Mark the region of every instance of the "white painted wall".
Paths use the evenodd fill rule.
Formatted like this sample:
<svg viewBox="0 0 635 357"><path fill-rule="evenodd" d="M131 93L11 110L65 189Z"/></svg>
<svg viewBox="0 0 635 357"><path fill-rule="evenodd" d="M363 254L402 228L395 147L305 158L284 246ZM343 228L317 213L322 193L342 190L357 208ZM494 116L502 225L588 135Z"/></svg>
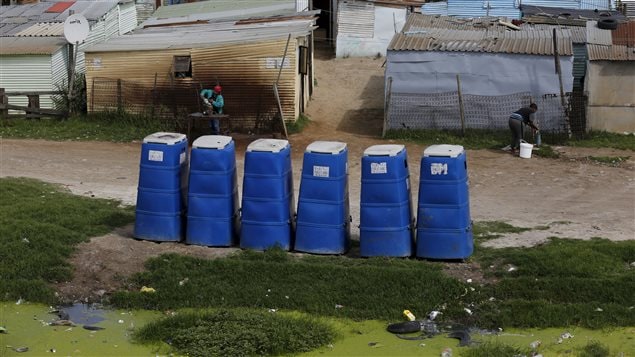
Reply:
<svg viewBox="0 0 635 357"><path fill-rule="evenodd" d="M554 59L550 56L515 54L425 51L390 51L387 56L386 77L393 77L392 91L407 93L435 93L457 91L456 73L460 75L462 93L469 94L495 96L523 92L530 92L536 96L559 93L559 81L554 69ZM573 81L572 70L573 56L560 56L564 92L572 91Z"/></svg>
<svg viewBox="0 0 635 357"><path fill-rule="evenodd" d="M590 61L587 67L587 74L585 78L585 89L588 94L587 117L587 129L621 133L626 132L635 133L635 63L631 61Z"/></svg>
<svg viewBox="0 0 635 357"><path fill-rule="evenodd" d="M371 38L363 38L348 34L338 33L336 44L336 57L340 58L345 57L354 57L375 56L379 54L385 57L387 47L394 35L400 32L404 25L407 17L407 10L404 8L394 8L375 5L374 15L373 34ZM354 19L349 20L354 21Z"/></svg>
<svg viewBox="0 0 635 357"><path fill-rule="evenodd" d="M9 56L0 56L0 82L7 92L26 91L51 91L56 90L52 83L52 68L51 64L52 60L52 55L13 55ZM8 98L9 104L24 106L28 106L28 100L26 96L11 96ZM52 108L52 101L49 96L40 96L40 108ZM12 113L25 113L23 112L9 111Z"/></svg>

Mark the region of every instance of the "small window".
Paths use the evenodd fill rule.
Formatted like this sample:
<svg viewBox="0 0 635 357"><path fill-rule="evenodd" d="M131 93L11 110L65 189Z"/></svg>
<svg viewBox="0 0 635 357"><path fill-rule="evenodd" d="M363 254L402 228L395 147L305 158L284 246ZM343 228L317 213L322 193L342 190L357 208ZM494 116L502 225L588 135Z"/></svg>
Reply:
<svg viewBox="0 0 635 357"><path fill-rule="evenodd" d="M175 79L176 78L192 78L191 56L174 56L173 69Z"/></svg>

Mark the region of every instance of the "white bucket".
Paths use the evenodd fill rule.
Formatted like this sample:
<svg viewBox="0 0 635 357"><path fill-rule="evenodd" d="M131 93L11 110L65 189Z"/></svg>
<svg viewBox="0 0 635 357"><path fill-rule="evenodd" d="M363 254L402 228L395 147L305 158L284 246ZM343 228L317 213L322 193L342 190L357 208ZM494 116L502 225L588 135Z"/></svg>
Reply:
<svg viewBox="0 0 635 357"><path fill-rule="evenodd" d="M521 142L520 145L520 149L519 156L522 158L531 158L532 151L533 147L533 145L525 142Z"/></svg>

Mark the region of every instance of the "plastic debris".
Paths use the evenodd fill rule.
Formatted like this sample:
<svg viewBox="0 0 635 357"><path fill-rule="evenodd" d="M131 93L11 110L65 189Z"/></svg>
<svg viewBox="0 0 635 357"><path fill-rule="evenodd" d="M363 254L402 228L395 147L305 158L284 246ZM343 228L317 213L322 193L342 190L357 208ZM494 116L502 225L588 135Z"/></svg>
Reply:
<svg viewBox="0 0 635 357"><path fill-rule="evenodd" d="M56 353L56 349L55 348L51 348L51 350L50 348L48 352L55 353Z"/></svg>
<svg viewBox="0 0 635 357"><path fill-rule="evenodd" d="M537 341L534 341L529 344L530 348L534 349L534 350L538 348L541 344L541 341L539 340L535 340Z"/></svg>
<svg viewBox="0 0 635 357"><path fill-rule="evenodd" d="M559 336L563 339L569 339L574 337L575 336L568 332L566 332L560 335L562 336Z"/></svg>
<svg viewBox="0 0 635 357"><path fill-rule="evenodd" d="M123 324L125 322L123 321L125 320L122 319L118 320L118 322L119 324Z"/></svg>
<svg viewBox="0 0 635 357"><path fill-rule="evenodd" d="M1 326L0 327L0 334L6 334L8 333L6 328Z"/></svg>
<svg viewBox="0 0 635 357"><path fill-rule="evenodd" d="M25 301L21 298L19 298L16 303L16 305L19 305L23 303Z"/></svg>
<svg viewBox="0 0 635 357"><path fill-rule="evenodd" d="M472 279L470 278L471 279L467 279L466 282L468 283L472 283Z"/></svg>
<svg viewBox="0 0 635 357"><path fill-rule="evenodd" d="M594 310L598 312L603 312L603 309L599 307L598 307Z"/></svg>
<svg viewBox="0 0 635 357"><path fill-rule="evenodd" d="M53 321L48 325L55 326L72 326L70 327L76 326L73 322L67 319L60 319L58 320Z"/></svg>
<svg viewBox="0 0 635 357"><path fill-rule="evenodd" d="M452 349L450 348L445 348L441 353L441 357L452 357Z"/></svg>
<svg viewBox="0 0 635 357"><path fill-rule="evenodd" d="M425 347L427 345L425 343L421 343L417 346L421 347Z"/></svg>
<svg viewBox="0 0 635 357"><path fill-rule="evenodd" d="M277 312L277 309L270 308L268 311L271 313L273 313Z"/></svg>
<svg viewBox="0 0 635 357"><path fill-rule="evenodd" d="M140 290L140 292L147 293L154 293L157 291L154 288L150 287L142 286Z"/></svg>
<svg viewBox="0 0 635 357"><path fill-rule="evenodd" d="M182 279L184 280L179 281L179 286L183 286L185 284L189 281L189 278L185 277L187 278Z"/></svg>
<svg viewBox="0 0 635 357"><path fill-rule="evenodd" d="M415 321L416 319L415 315L409 310L405 310L404 309L403 314L409 321Z"/></svg>
<svg viewBox="0 0 635 357"><path fill-rule="evenodd" d="M89 325L84 325L83 328L90 331L96 331L103 330L106 328L102 327Z"/></svg>
<svg viewBox="0 0 635 357"><path fill-rule="evenodd" d="M29 351L29 348L25 346L20 346L22 347L15 347L11 349L16 352L21 353Z"/></svg>
<svg viewBox="0 0 635 357"><path fill-rule="evenodd" d="M431 320L431 321L435 319L439 314L442 314L442 312L434 310L435 311L431 311L428 316L429 320Z"/></svg>
<svg viewBox="0 0 635 357"><path fill-rule="evenodd" d="M335 306L336 309L340 309L344 307L343 305L337 304Z"/></svg>
<svg viewBox="0 0 635 357"><path fill-rule="evenodd" d="M464 310L468 315L472 315L474 313L468 308L464 308Z"/></svg>
<svg viewBox="0 0 635 357"><path fill-rule="evenodd" d="M507 270L509 272L511 272L516 270L518 269L514 266L512 265L511 264Z"/></svg>

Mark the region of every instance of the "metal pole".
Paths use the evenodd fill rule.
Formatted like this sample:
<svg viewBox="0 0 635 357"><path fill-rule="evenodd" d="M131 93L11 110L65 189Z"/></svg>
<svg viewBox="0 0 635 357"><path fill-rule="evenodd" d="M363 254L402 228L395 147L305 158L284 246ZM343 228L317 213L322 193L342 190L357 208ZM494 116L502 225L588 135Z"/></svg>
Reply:
<svg viewBox="0 0 635 357"><path fill-rule="evenodd" d="M285 47L281 65L278 73L276 81L276 86L279 82L279 80L281 75L282 69L284 66L285 61L289 44L290 40L291 34L289 33Z"/></svg>
<svg viewBox="0 0 635 357"><path fill-rule="evenodd" d="M461 86L459 73L456 76L458 92L459 109L460 113L461 129L461 135L465 137L465 128L464 111L464 107L462 97Z"/></svg>
<svg viewBox="0 0 635 357"><path fill-rule="evenodd" d="M552 34L553 32L553 37L554 57L555 61L556 73L558 74L559 84L560 94L562 107L565 107L566 104L565 101L563 86L562 79L560 63L558 49L556 31L554 27Z"/></svg>

